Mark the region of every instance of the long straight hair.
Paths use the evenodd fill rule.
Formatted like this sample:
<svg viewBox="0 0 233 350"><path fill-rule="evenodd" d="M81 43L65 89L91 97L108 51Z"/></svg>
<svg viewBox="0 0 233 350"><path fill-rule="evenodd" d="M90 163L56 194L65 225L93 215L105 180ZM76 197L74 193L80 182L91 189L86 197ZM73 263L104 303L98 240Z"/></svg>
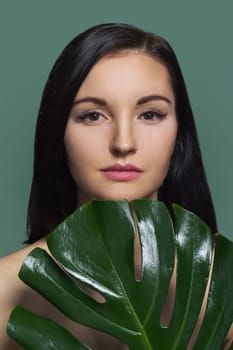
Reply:
<svg viewBox="0 0 233 350"><path fill-rule="evenodd" d="M67 45L55 63L48 78L42 97L36 128L35 140L33 176L28 210L27 225L28 238L27 242L31 243L45 236L68 215L75 210L77 205L78 189L68 169L64 144L64 135L69 114L75 97L86 76L99 59L107 55L129 50L134 50L144 52L162 63L168 70L175 98L176 113L178 125L178 131L176 143L169 170L164 182L158 192L158 198L164 202L170 210L172 203L176 203L195 213L207 223L213 232L217 231L215 214L202 160L192 111L181 70L174 52L166 40L152 33L145 32L137 27L125 24L102 24L93 27L80 34Z"/></svg>

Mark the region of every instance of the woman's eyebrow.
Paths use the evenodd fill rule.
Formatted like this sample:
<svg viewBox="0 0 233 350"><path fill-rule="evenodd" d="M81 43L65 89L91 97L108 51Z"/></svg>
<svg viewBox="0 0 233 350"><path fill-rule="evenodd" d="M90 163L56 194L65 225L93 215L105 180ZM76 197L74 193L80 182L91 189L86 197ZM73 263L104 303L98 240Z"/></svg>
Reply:
<svg viewBox="0 0 233 350"><path fill-rule="evenodd" d="M77 104L86 103L90 102L98 105L105 106L107 105L107 103L104 99L96 97L87 96L87 97L82 98L74 101L73 106ZM170 101L167 97L160 95L149 95L141 98L137 101L137 105L145 104L146 103L155 100L162 100L168 103L169 104L171 104L171 99Z"/></svg>
<svg viewBox="0 0 233 350"><path fill-rule="evenodd" d="M95 97L91 97L87 96L87 97L82 98L74 101L73 106L77 104L84 103L92 102L93 103L98 104L96 105L106 106L107 104L105 100L100 98Z"/></svg>
<svg viewBox="0 0 233 350"><path fill-rule="evenodd" d="M145 96L141 98L137 101L137 105L139 105L155 100L162 100L168 103L169 104L173 103L171 101L171 100L164 96L160 95L147 95L149 96Z"/></svg>

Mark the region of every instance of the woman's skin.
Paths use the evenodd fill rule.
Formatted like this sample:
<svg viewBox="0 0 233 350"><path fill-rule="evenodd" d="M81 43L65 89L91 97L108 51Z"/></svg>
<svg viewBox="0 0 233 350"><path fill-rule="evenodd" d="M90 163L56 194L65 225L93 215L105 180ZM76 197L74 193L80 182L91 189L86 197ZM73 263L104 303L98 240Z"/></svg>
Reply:
<svg viewBox="0 0 233 350"><path fill-rule="evenodd" d="M75 99L68 122L65 135L65 145L70 171L79 189L79 204L94 198L109 199L128 199L145 198L156 199L158 190L166 175L175 143L177 131L177 122L175 112L175 104L173 92L171 87L168 73L165 67L147 55L136 52L105 57L96 64L86 78ZM122 165L122 169L112 171L105 168ZM139 168L138 172L123 167L130 165ZM136 178L131 179L135 174Z"/></svg>
<svg viewBox="0 0 233 350"><path fill-rule="evenodd" d="M126 199L130 201L139 198L157 199L157 192L166 175L175 143L177 132L177 123L175 111L175 101L167 69L158 61L143 53L134 51L128 51L123 53L104 57L94 66L84 81L75 98L68 121L64 139L69 169L78 187L78 206L93 198L100 199ZM16 350L21 348L8 338L6 332L6 326L11 311L15 305L20 303L30 309L55 320L63 325L81 340L95 350L109 349L114 350L128 349L114 338L72 322L18 279L17 273L25 257L36 245L46 249L44 239L28 247L1 259L0 264L0 273L1 277L0 292L1 309L0 318L0 350ZM173 279L163 318L164 323L169 317L174 299L174 287L175 281ZM140 271L140 253L135 268ZM87 292L97 300L99 297L92 291Z"/></svg>

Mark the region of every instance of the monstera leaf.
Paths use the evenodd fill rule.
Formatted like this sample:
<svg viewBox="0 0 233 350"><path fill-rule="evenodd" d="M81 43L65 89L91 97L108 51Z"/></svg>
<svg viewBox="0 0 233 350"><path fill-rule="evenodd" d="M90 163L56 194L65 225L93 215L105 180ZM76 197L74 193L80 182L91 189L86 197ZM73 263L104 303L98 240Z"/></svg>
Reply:
<svg viewBox="0 0 233 350"><path fill-rule="evenodd" d="M173 222L165 205L159 201L141 200L129 203L125 201L94 201L81 207L56 228L48 237L47 244L53 258L40 248L33 250L26 259L20 271L20 278L48 300L72 320L110 334L118 338L132 350L186 349L188 345L199 316L204 297L207 289L207 304L203 321L193 349L220 350L233 320L233 276L232 272L233 260L233 243L219 234L212 236L206 224L195 215L176 205L173 208ZM26 349L36 350L67 349L89 349L60 326L52 321L35 315L19 306L13 311L8 324L8 334ZM167 295L172 274L175 268L176 275L175 302L170 321L165 324L161 323L161 315ZM139 232L141 247L141 275L135 278L135 238ZM95 300L77 283L76 279L87 285L102 295L104 301L100 302Z"/></svg>

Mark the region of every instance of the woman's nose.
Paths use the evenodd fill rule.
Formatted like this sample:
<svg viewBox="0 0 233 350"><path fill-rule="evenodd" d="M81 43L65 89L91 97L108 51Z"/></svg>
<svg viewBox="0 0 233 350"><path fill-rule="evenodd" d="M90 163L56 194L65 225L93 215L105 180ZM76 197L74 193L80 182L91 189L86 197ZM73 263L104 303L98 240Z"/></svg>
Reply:
<svg viewBox="0 0 233 350"><path fill-rule="evenodd" d="M112 154L121 156L125 156L129 154L133 154L136 153L137 149L136 143L135 134L133 127L130 123L126 123L122 122L123 123L118 123L114 125L110 142L110 150Z"/></svg>

